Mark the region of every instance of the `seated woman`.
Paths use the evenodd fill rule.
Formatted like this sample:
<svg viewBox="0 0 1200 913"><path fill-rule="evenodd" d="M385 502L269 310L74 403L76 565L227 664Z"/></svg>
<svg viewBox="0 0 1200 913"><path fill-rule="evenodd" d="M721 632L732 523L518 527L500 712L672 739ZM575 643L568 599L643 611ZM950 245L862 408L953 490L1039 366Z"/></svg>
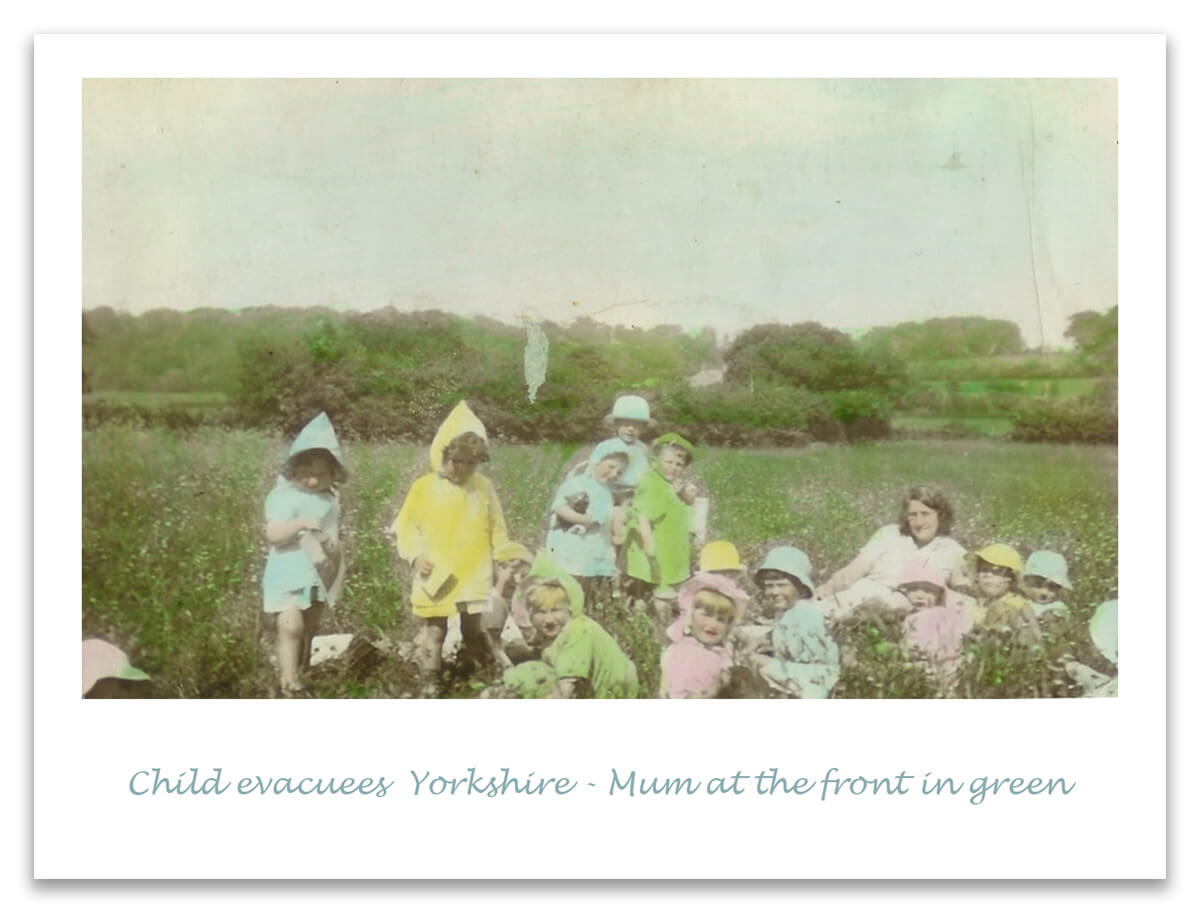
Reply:
<svg viewBox="0 0 1200 913"><path fill-rule="evenodd" d="M911 609L906 599L896 588L900 572L916 558L945 572L953 589L965 580L963 562L966 550L948 535L953 522L953 510L947 497L939 488L920 484L909 489L901 501L899 521L877 530L856 557L816 590L816 597L827 617L838 618L849 616L867 599L901 610Z"/></svg>

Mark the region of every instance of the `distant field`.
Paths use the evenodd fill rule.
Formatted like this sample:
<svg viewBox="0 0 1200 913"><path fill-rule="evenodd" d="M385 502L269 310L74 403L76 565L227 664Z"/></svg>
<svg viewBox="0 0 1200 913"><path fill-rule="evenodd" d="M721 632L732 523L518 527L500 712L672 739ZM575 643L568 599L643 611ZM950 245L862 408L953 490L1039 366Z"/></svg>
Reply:
<svg viewBox="0 0 1200 913"><path fill-rule="evenodd" d="M1073 353L1055 353L1047 355L1025 354L919 361L910 361L905 364L913 378L921 380L930 380L954 378L981 379L1016 378L1054 378L1078 376L1082 373L1091 373L1082 368L1078 356Z"/></svg>
<svg viewBox="0 0 1200 913"><path fill-rule="evenodd" d="M1101 378L1058 377L1054 378L1005 378L952 381L948 380L922 380L920 386L946 393L957 393L964 396L1003 393L1034 397L1071 397L1089 394L1094 391Z"/></svg>
<svg viewBox="0 0 1200 913"><path fill-rule="evenodd" d="M1013 429L1013 421L1005 417L981 416L965 417L899 415L893 417L891 423L894 429L903 432L938 432L949 426L964 426L973 431L990 436L1004 437Z"/></svg>
<svg viewBox="0 0 1200 913"><path fill-rule="evenodd" d="M205 429L186 434L109 425L83 431L83 634L109 637L126 648L163 697L262 697L270 694L269 637L261 636L260 589L265 550L261 535L261 506L273 480L285 442L264 432ZM1116 448L1019 444L989 440L956 440L755 451L700 447L693 471L712 497L710 536L733 540L751 567L774 541L793 542L810 552L818 582L850 559L878 526L895 520L904 487L929 480L947 487L957 510L954 536L971 548L999 539L1027 553L1034 548L1053 548L1067 556L1076 585L1071 604L1084 611L1107 596L1117 577ZM351 477L343 491L343 535L349 562L345 599L325 624L325 631L370 630L397 643L413 633L403 580L386 531L411 480L429 467L425 446L346 444ZM571 445L497 446L485 471L497 485L512 536L536 548L550 496L572 449ZM605 622L635 661L648 692L657 685L659 649L645 617L609 616ZM322 697L406 697L394 665L367 686L329 684Z"/></svg>

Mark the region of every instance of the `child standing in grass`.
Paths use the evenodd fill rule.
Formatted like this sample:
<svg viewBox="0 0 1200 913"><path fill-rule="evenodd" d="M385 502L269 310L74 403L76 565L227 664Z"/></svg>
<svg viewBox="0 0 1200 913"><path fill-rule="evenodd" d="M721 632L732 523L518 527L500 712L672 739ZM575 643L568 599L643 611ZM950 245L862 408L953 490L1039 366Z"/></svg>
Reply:
<svg viewBox="0 0 1200 913"><path fill-rule="evenodd" d="M464 658L476 662L487 662L491 656L482 624L493 582L493 561L496 550L508 542L507 528L499 499L491 481L475 470L480 463L489 460L486 429L465 402L458 403L443 422L429 447L431 471L415 480L392 527L399 556L413 565L411 609L421 624L417 637L416 661L426 679L426 693L435 693L448 617L460 615Z"/></svg>
<svg viewBox="0 0 1200 913"><path fill-rule="evenodd" d="M627 572L632 581L630 591L635 598L644 599L683 583L691 575L691 524L690 505L697 493L697 487L684 479L683 472L694 460L694 446L677 433L663 434L654 441L654 467L643 477L635 493L626 527L628 539Z"/></svg>
<svg viewBox="0 0 1200 913"><path fill-rule="evenodd" d="M558 564L581 580L587 590L595 592L599 581L611 579L616 572L615 559L614 501L610 483L618 477L628 464L627 450L618 442L605 441L593 449L584 472L569 476L555 493L551 507L551 521L546 543L547 549Z"/></svg>
<svg viewBox="0 0 1200 913"><path fill-rule="evenodd" d="M584 598L582 589L574 577L556 565L549 555L542 553L535 558L526 586L525 597L537 638L543 645L542 662L552 670L555 683L553 694L558 697L635 698L638 686L636 668L611 635L595 621L584 614ZM505 684L517 688L529 671L527 662L505 672ZM534 674L533 679L541 682L546 676ZM531 667L538 674L546 671L539 666Z"/></svg>
<svg viewBox="0 0 1200 913"><path fill-rule="evenodd" d="M680 615L667 631L668 645L663 652L661 661L662 677L659 696L663 698L715 698L727 680L733 659L728 642L733 627L741 617L749 597L726 576L700 571L682 587L679 597Z"/></svg>
<svg viewBox="0 0 1200 913"><path fill-rule="evenodd" d="M270 547L263 576L263 609L277 618L277 650L281 693L286 697L305 692L299 672L308 665L312 641L325 606L334 604L340 592L345 565L339 538L340 504L337 488L348 477L337 436L324 411L304 427L290 447L282 471L264 504L266 538Z"/></svg>
<svg viewBox="0 0 1200 913"><path fill-rule="evenodd" d="M612 484L618 506L629 499L650 467L650 450L641 438L651 424L649 405L643 397L632 395L623 395L616 399L605 423L614 429L615 436L603 442L601 446L614 445L626 453L627 463Z"/></svg>

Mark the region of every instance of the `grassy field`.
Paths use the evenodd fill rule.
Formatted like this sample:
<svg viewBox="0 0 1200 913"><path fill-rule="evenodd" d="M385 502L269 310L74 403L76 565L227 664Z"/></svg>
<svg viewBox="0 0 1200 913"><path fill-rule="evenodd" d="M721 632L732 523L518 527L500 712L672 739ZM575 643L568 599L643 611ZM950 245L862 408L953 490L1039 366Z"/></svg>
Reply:
<svg viewBox="0 0 1200 913"><path fill-rule="evenodd" d="M204 409L227 405L230 399L226 394L218 392L194 392L172 393L137 391L97 391L83 395L83 403L104 403L110 405L122 405L152 408L164 408L169 407L193 409Z"/></svg>
<svg viewBox="0 0 1200 913"><path fill-rule="evenodd" d="M270 639L261 628L259 582L266 550L259 530L262 502L273 481L284 442L263 433L202 430L187 435L109 425L83 432L83 634L110 637L153 677L155 694L165 697L264 697L271 692ZM818 582L850 559L878 526L895 521L902 489L915 482L934 481L949 490L959 516L953 535L968 548L1004 540L1026 553L1035 548L1052 548L1066 555L1077 583L1072 602L1081 613L1108 596L1117 583L1116 448L1038 445L979 440L907 442L783 451L701 450L694 471L713 499L709 536L733 540L751 565L773 544L790 541L809 551ZM324 625L326 632L365 630L397 642L412 635L403 579L386 531L410 482L429 466L425 447L361 443L345 448L352 475L343 492L343 534L350 565L343 602ZM486 470L498 486L512 536L534 546L553 489L573 446L497 446ZM645 619L622 620L599 612L638 665L642 680L651 691L657 684L657 648ZM319 686L319 696L406 696L403 669L391 662L364 684Z"/></svg>
<svg viewBox="0 0 1200 913"><path fill-rule="evenodd" d="M964 428L973 433L990 437L1005 438L1013 428L1013 420L1000 416L973 416L969 417L906 415L897 415L892 418L891 425L897 432L941 432Z"/></svg>

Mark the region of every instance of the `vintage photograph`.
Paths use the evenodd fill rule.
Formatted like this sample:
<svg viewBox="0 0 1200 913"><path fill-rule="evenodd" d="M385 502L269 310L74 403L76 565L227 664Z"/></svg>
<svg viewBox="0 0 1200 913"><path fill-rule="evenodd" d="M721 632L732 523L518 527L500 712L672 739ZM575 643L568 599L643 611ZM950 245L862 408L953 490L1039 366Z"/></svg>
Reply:
<svg viewBox="0 0 1200 913"><path fill-rule="evenodd" d="M1117 80L1103 79L429 79L84 79L82 94L82 697L152 698L1038 699L1117 696Z"/></svg>

